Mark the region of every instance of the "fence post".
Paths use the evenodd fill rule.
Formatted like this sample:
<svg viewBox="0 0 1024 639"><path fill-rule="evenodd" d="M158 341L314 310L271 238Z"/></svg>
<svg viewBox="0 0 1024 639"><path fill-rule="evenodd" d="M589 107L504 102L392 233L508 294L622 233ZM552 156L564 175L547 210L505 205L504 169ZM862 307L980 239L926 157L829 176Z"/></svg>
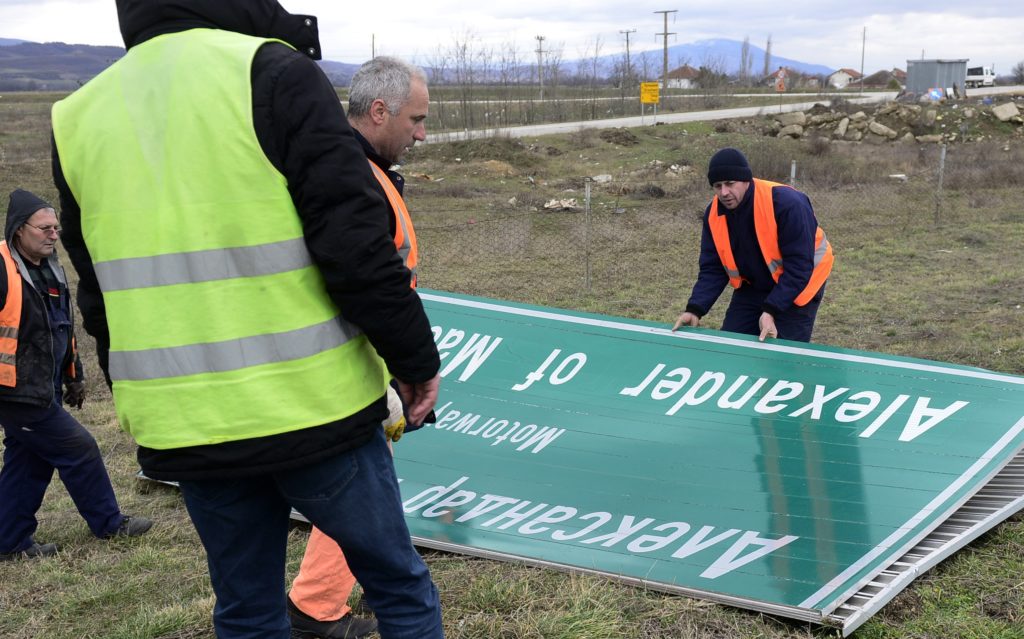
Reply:
<svg viewBox="0 0 1024 639"><path fill-rule="evenodd" d="M791 163L790 179L789 182L790 186L796 186L796 175L797 165L796 160L792 160Z"/></svg>
<svg viewBox="0 0 1024 639"><path fill-rule="evenodd" d="M940 213L942 205L942 196L944 169L947 147L944 142L940 148L939 163L937 177L937 186L935 196L935 205L934 220L936 224L940 221Z"/></svg>
<svg viewBox="0 0 1024 639"><path fill-rule="evenodd" d="M584 211L583 244L584 249L583 274L584 287L590 293L590 185L594 180L589 177L583 178L584 189L583 193Z"/></svg>
<svg viewBox="0 0 1024 639"><path fill-rule="evenodd" d="M590 256L591 252L590 239L591 213L591 190L592 178L588 176L584 178L585 186L585 226L584 230L585 262L585 290L590 293L591 287L591 273Z"/></svg>

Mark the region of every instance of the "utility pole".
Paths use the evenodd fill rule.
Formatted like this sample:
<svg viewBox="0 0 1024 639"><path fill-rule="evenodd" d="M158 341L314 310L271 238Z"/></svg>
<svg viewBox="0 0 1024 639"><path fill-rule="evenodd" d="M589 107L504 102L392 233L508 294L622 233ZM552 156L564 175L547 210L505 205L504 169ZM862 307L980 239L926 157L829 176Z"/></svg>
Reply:
<svg viewBox="0 0 1024 639"><path fill-rule="evenodd" d="M669 35L675 35L672 33L668 32L668 13L677 13L677 10L663 10L653 12L663 14L664 22L664 32L655 35L663 36L663 63L662 86L662 91L667 92L668 57L668 45L667 43Z"/></svg>
<svg viewBox="0 0 1024 639"><path fill-rule="evenodd" d="M540 90L540 100L544 99L543 68L543 42L546 37L539 35L535 37L538 42L538 47L536 51L538 58L538 75Z"/></svg>
<svg viewBox="0 0 1024 639"><path fill-rule="evenodd" d="M632 76L632 70L630 62L630 50L629 46L630 42L630 34L636 32L636 28L631 30L620 30L619 33L625 35L626 41L626 76L624 80L624 84L631 84Z"/></svg>
<svg viewBox="0 0 1024 639"><path fill-rule="evenodd" d="M864 83L864 65L866 42L866 25L863 29L862 42L862 55L860 73L861 73L860 86L860 90L859 92L861 96L863 95Z"/></svg>
<svg viewBox="0 0 1024 639"><path fill-rule="evenodd" d="M375 50L375 34L371 34L371 59L375 58L376 57Z"/></svg>

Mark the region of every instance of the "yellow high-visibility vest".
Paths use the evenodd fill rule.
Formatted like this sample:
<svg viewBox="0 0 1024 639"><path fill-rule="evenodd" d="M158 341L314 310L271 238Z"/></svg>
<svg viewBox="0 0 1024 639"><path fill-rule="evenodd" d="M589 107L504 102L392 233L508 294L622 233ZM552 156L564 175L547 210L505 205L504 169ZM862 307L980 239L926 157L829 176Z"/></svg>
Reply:
<svg viewBox="0 0 1024 639"><path fill-rule="evenodd" d="M250 70L254 54L267 40L219 30L195 29L156 37L131 48L123 58L53 108L53 130L65 178L80 207L83 234L103 292L110 335L110 372L119 422L143 447L166 449L262 437L326 424L356 413L384 395L388 377L386 367L360 330L344 320L326 292L324 281L307 250L300 221L284 178L265 156L256 137L252 117Z"/></svg>

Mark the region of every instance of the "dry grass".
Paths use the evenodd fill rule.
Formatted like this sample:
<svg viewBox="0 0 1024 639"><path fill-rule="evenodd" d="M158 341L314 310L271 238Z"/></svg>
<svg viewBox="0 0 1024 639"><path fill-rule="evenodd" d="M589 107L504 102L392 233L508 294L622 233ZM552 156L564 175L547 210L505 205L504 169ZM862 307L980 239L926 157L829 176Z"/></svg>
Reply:
<svg viewBox="0 0 1024 639"><path fill-rule="evenodd" d="M831 145L827 152L744 133L752 124L740 122L727 133L715 133L708 125L662 126L633 130L636 145L572 136L417 147L404 173L430 175L433 180L410 178L406 189L422 245L421 282L427 287L668 322L682 309L695 276L701 210L710 194L702 170L714 149L731 145L746 150L759 175L786 180L792 160L837 253L837 265L818 323L816 342L931 358L1024 374L1024 268L1018 255L1024 242L1024 165L1021 138L952 148L947 158L946 187L937 216L934 186L936 147ZM90 537L59 482L51 488L41 513L41 534L66 548L56 561L0 565L0 636L16 639L45 638L204 639L213 636L209 620L212 604L203 554L176 490L136 481L133 444L117 429L109 397L99 378L89 339L81 339L90 380L89 401L82 417L98 438L124 509L156 518L154 532L140 539L100 542ZM608 639L820 638L837 636L836 631L582 576L430 551L424 553L442 593L447 636L454 639ZM1018 515L918 580L856 633L857 638L1024 637L1024 520ZM49 177L48 96L8 94L0 99L0 186L22 186L54 199ZM542 204L551 198L583 198L583 177L612 174L611 184L593 184L591 211L545 212ZM289 574L294 574L304 546L305 530L295 529L289 543ZM503 162L517 171L498 175L483 168L488 161ZM657 186L667 197L643 198L643 185ZM721 320L724 299L706 321L712 326ZM909 174L908 183L894 183L889 173Z"/></svg>

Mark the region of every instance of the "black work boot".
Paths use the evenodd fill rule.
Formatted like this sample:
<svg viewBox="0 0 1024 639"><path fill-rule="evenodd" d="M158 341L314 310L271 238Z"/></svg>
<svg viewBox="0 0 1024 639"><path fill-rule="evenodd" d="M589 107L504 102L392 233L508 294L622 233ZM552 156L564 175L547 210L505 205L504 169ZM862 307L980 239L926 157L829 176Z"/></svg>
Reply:
<svg viewBox="0 0 1024 639"><path fill-rule="evenodd" d="M287 602L288 613L291 625L291 638L296 639L358 639L377 631L377 622L373 619L356 617L349 613L339 619L331 621L319 621L302 612L289 598Z"/></svg>
<svg viewBox="0 0 1024 639"><path fill-rule="evenodd" d="M113 532L106 535L106 539L117 537L133 537L142 535L152 527L153 521L144 517L125 515L123 520L117 529Z"/></svg>
<svg viewBox="0 0 1024 639"><path fill-rule="evenodd" d="M56 555L58 551L57 545L51 543L41 544L33 542L31 546L21 551L6 553L0 553L0 561L10 561L19 559L38 558L50 557Z"/></svg>

